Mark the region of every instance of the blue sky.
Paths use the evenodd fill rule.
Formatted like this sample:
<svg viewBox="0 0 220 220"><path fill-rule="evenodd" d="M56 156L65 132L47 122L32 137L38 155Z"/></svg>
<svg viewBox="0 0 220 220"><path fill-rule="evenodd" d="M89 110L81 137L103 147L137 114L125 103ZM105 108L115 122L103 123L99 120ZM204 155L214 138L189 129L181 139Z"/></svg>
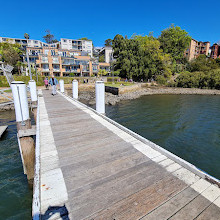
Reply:
<svg viewBox="0 0 220 220"><path fill-rule="evenodd" d="M155 37L159 36L162 30L168 27L173 23L184 29L195 39L203 41L208 41L214 43L220 40L220 17L218 12L220 7L220 0L187 0L181 1L175 0L158 0L146 1L140 0L132 1L126 0L98 1L89 1L85 0L81 1L62 0L60 1L56 0L52 1L45 0L33 1L22 0L20 1L5 1L1 2L1 11L0 36L22 38L25 32L29 33L31 39L41 40L44 34L46 29L50 29L57 39L64 38L68 38L77 39L83 37L87 37L93 40L94 46L102 46L107 38L112 38L117 34L127 35L129 38L133 33L146 35L153 30Z"/></svg>

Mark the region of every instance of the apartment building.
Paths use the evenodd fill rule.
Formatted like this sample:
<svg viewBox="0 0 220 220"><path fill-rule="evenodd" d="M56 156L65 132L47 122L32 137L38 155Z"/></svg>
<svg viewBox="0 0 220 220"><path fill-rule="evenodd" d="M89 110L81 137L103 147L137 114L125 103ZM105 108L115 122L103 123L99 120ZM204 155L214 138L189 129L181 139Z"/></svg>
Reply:
<svg viewBox="0 0 220 220"><path fill-rule="evenodd" d="M65 77L74 75L77 76L90 76L98 74L99 69L106 69L107 72L110 72L110 64L98 63L95 59L91 58L88 54L83 51L76 50L70 49L62 49L50 47L34 48L36 47L27 47L27 49L29 56L30 63L36 64L36 69L40 72L42 76L65 76ZM26 55L25 60L27 61Z"/></svg>
<svg viewBox="0 0 220 220"><path fill-rule="evenodd" d="M93 48L92 41L88 40L81 40L67 39L61 38L60 45L60 47L61 49L74 50L84 51L88 53L89 56L93 57Z"/></svg>
<svg viewBox="0 0 220 220"><path fill-rule="evenodd" d="M27 47L35 47L37 48L42 47L57 48L69 50L76 50L85 52L90 56L92 57L93 55L93 45L91 40L81 40L65 39L61 38L61 39L59 42L51 44L46 43L39 40L26 39L12 38L4 37L0 37L0 43L2 42L6 42L14 44L17 43L21 45L24 49Z"/></svg>
<svg viewBox="0 0 220 220"><path fill-rule="evenodd" d="M111 46L108 46L101 48L99 52L99 56L100 56L104 55L105 61L105 63L109 63L113 62L113 48Z"/></svg>
<svg viewBox="0 0 220 220"><path fill-rule="evenodd" d="M204 54L207 56L209 55L210 42L205 42L199 41L192 39L190 43L190 45L188 49L186 50L185 55L185 56L190 60L197 58L199 55Z"/></svg>
<svg viewBox="0 0 220 220"><path fill-rule="evenodd" d="M216 43L214 44L213 45L210 49L211 49L210 57L214 59L219 58L220 58L220 48L219 44Z"/></svg>

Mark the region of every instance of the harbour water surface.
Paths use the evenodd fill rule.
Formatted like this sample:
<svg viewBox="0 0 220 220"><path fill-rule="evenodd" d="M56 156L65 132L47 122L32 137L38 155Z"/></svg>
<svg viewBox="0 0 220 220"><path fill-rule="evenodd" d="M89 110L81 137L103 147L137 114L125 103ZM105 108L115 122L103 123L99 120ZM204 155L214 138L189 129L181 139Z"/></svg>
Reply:
<svg viewBox="0 0 220 220"><path fill-rule="evenodd" d="M8 128L1 138L0 141L0 219L8 219L12 220L23 219L21 220L31 219L32 192L32 191L28 186L27 178L23 173L23 169L16 136L17 132L15 117L14 111L7 111L5 112L0 112L0 125L8 125Z"/></svg>

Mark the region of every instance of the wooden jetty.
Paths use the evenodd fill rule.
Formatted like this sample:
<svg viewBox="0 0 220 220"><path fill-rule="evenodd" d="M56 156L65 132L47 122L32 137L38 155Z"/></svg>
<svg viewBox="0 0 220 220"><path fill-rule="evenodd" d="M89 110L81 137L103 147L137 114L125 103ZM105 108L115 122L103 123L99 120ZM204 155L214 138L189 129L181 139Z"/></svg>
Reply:
<svg viewBox="0 0 220 220"><path fill-rule="evenodd" d="M33 219L38 219L111 220L134 220L138 219L147 220L177 219L220 220L220 196L219 181L198 169L192 165L142 137L82 104L61 93L53 97L50 92L45 90L39 95L38 104L36 146L36 160L33 202Z"/></svg>

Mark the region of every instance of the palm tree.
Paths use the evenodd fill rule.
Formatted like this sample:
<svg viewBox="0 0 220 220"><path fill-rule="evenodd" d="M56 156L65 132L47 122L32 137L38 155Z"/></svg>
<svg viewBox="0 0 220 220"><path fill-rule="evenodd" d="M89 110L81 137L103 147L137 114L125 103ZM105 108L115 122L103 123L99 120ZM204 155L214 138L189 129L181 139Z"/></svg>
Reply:
<svg viewBox="0 0 220 220"><path fill-rule="evenodd" d="M25 33L24 36L25 39L29 39L30 37L28 33Z"/></svg>

